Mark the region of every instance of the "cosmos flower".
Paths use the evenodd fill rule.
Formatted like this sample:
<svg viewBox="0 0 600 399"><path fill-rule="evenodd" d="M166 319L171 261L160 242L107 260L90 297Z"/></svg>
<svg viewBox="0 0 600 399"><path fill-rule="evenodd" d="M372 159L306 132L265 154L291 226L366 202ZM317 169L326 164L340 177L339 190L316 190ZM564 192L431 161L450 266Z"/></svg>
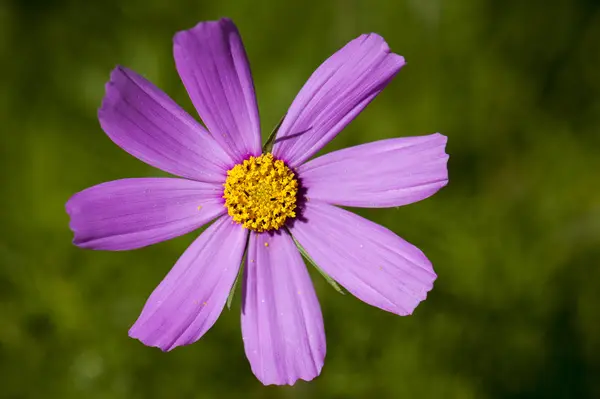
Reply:
<svg viewBox="0 0 600 399"><path fill-rule="evenodd" d="M298 94L278 128L271 151L263 153L255 93L248 61L239 33L230 19L203 23L174 35L175 66L206 129L150 82L131 70L118 66L112 73L99 114L100 126L117 145L144 162L181 178L132 178L103 183L75 194L66 205L76 246L99 250L127 250L143 247L188 233L214 221L188 248L152 294L128 334L144 343L167 351L199 340L219 317L243 267L241 321L245 351L253 372L263 384L293 384L297 379L311 380L321 372L326 350L323 320L319 304L300 251L325 274L364 302L399 315L409 315L432 288L436 276L425 254L387 229L337 206L364 207L392 207L413 203L432 195L447 183L446 137L440 134L383 140L338 151L309 160L344 128L387 85L405 63L403 57L391 52L383 39L375 34L362 35L345 45L316 70Z"/></svg>

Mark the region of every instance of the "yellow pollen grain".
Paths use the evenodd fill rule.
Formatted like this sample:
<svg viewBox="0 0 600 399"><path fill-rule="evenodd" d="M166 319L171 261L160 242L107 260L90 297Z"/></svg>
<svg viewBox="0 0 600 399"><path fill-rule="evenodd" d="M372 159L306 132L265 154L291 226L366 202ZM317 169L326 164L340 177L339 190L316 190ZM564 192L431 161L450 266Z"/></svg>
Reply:
<svg viewBox="0 0 600 399"><path fill-rule="evenodd" d="M245 228L259 232L280 229L287 219L295 217L296 201L298 189L298 182L292 170L287 167L283 161L275 159L272 154L268 153L257 157L252 156L228 171L226 180L224 184L224 193L225 205L229 214L236 223L242 224Z"/></svg>
<svg viewBox="0 0 600 399"><path fill-rule="evenodd" d="M265 247L268 247L269 245L268 241L267 243L266 241L264 244Z"/></svg>

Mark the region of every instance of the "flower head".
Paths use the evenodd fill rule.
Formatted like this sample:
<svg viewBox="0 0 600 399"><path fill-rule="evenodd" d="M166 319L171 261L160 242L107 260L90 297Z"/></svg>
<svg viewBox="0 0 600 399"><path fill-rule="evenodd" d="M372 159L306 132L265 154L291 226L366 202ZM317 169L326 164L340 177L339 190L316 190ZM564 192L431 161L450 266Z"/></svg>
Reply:
<svg viewBox="0 0 600 399"><path fill-rule="evenodd" d="M432 287L436 276L424 253L389 230L336 206L389 207L404 205L429 197L447 183L446 138L440 134L383 140L338 151L308 161L360 113L404 65L404 58L391 52L383 39L375 34L359 36L330 57L313 73L290 107L277 132L272 152L262 154L257 106L249 65L238 30L229 19L199 24L174 36L174 54L177 69L206 130L154 85L132 71L118 66L112 73L99 114L100 126L115 143L138 159L181 178L131 178L104 183L75 194L66 205L76 246L105 250L125 250L143 247L181 235L214 221L184 253L150 297L128 334L146 344L168 350L197 341L215 322L226 303L242 264L242 332L246 354L256 376L265 384L293 384L297 379L311 380L321 372L326 348L323 321L315 291L299 251L306 254L323 272L366 303L400 315L409 315Z"/></svg>
<svg viewBox="0 0 600 399"><path fill-rule="evenodd" d="M228 171L223 198L229 214L235 222L242 224L245 228L259 232L281 229L288 218L294 218L296 206L298 187L298 182L293 171L280 160L275 160L272 154L268 153L257 157L252 156Z"/></svg>

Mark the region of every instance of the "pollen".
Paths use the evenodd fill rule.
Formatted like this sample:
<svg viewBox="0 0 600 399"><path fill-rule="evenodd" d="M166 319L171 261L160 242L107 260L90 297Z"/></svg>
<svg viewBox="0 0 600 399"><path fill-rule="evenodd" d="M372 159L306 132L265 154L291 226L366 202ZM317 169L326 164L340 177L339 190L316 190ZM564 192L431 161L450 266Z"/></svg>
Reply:
<svg viewBox="0 0 600 399"><path fill-rule="evenodd" d="M252 156L228 171L226 180L224 184L224 192L225 206L233 220L248 229L260 232L278 229L283 226L286 220L296 216L296 203L298 188L298 183L294 173L283 161L275 159L272 154L268 153L257 157Z"/></svg>

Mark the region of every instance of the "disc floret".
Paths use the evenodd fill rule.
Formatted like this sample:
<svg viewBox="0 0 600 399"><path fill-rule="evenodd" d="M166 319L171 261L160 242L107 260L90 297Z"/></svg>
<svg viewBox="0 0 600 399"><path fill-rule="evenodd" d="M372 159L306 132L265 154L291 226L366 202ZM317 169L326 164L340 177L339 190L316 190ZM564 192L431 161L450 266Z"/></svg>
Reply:
<svg viewBox="0 0 600 399"><path fill-rule="evenodd" d="M296 203L298 188L298 183L294 173L283 161L275 159L270 152L256 157L252 156L228 171L226 180L224 184L224 193L223 197L229 214L235 222L242 224L245 228L259 232L280 229L288 218L296 217Z"/></svg>

